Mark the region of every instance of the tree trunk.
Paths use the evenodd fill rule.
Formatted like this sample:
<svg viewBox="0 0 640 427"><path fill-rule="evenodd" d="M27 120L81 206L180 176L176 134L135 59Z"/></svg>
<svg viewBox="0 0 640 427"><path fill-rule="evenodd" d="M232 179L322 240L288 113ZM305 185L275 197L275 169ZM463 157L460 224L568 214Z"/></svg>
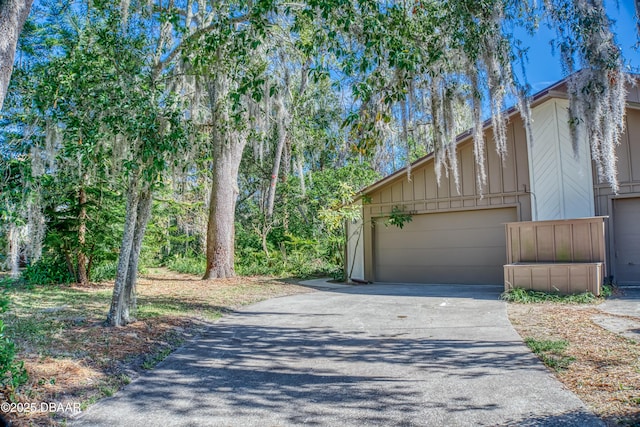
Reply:
<svg viewBox="0 0 640 427"><path fill-rule="evenodd" d="M287 137L287 133L285 121L285 107L282 98L279 98L277 102L278 113L277 116L277 132L278 138L273 167L271 175L270 184L267 201L267 207L266 216L268 220L273 216L273 212L275 200L276 188L278 178L280 169L280 165Z"/></svg>
<svg viewBox="0 0 640 427"><path fill-rule="evenodd" d="M300 189L302 197L306 197L306 191L305 178L304 171L303 158L302 154L298 154L297 157L297 168L300 181Z"/></svg>
<svg viewBox="0 0 640 427"><path fill-rule="evenodd" d="M9 250L10 265L11 277L15 279L19 277L20 273L19 268L19 259L20 247L19 230L15 225L11 224L8 232Z"/></svg>
<svg viewBox="0 0 640 427"><path fill-rule="evenodd" d="M152 194L150 189L146 189L140 193L137 210L136 226L133 241L133 246L129 258L129 263L125 288L125 300L123 318L128 323L135 321L135 315L137 308L137 301L136 290L138 266L142 243L151 213L152 201Z"/></svg>
<svg viewBox="0 0 640 427"><path fill-rule="evenodd" d="M122 244L120 251L111 306L106 322L110 326L122 326L135 321L134 315L137 307L136 290L138 264L142 243L151 212L152 196L151 190L147 185L142 189L137 181L139 178L131 178L128 194L124 230Z"/></svg>
<svg viewBox="0 0 640 427"><path fill-rule="evenodd" d="M71 251L70 251L65 248L64 251L65 263L67 267L67 269L71 277L73 277L77 279L77 273L75 269L72 257L72 255Z"/></svg>
<svg viewBox="0 0 640 427"><path fill-rule="evenodd" d="M94 259L94 257L95 243L94 243L91 248L89 252L93 255L91 255L88 257L87 268L87 276L90 277L91 275L92 267Z"/></svg>
<svg viewBox="0 0 640 427"><path fill-rule="evenodd" d="M237 179L242 156L247 140L246 135L242 132L233 128L228 105L229 83L225 76L219 75L209 83L208 88L213 127L212 137L213 165L213 172L206 240L206 268L203 279L234 277L235 208L239 192Z"/></svg>
<svg viewBox="0 0 640 427"><path fill-rule="evenodd" d="M107 319L108 326L122 326L126 324L128 319L125 316L126 290L126 285L131 254L134 240L140 194L138 190L139 185L138 181L139 177L132 177L129 186L127 198L126 210L123 237L119 255L118 263L111 305Z"/></svg>
<svg viewBox="0 0 640 427"><path fill-rule="evenodd" d="M85 189L82 185L79 190L78 197L80 208L78 219L79 220L78 237L77 266L77 277L76 277L78 284L85 286L89 284L88 270L87 269L88 258L85 251L87 226L87 211L86 207L87 199L87 194Z"/></svg>
<svg viewBox="0 0 640 427"><path fill-rule="evenodd" d="M214 153L213 180L210 198L209 215L207 227L206 269L203 279L223 278L235 276L234 261L234 253L235 231L234 225L236 201L239 193L237 180L239 168L246 140L245 138L231 138L227 141L214 140Z"/></svg>
<svg viewBox="0 0 640 427"><path fill-rule="evenodd" d="M0 0L0 39L0 110L2 110L3 103L6 96L7 90L12 72L18 38L21 31L30 11L33 0Z"/></svg>

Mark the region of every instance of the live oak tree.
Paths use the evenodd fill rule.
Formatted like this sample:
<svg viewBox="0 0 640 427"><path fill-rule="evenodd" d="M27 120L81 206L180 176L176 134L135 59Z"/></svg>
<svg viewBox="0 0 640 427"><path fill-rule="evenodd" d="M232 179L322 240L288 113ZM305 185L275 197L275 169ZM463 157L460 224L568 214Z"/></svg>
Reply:
<svg viewBox="0 0 640 427"><path fill-rule="evenodd" d="M291 172L290 157L295 153L301 194L309 193L303 175L314 176L311 164L331 156L332 144L323 145L320 153L307 153L307 165L302 165L305 149L296 143L309 110L301 100L312 83L344 77L343 88L351 104L342 131L348 131L353 152L362 156L391 138L404 141L409 152L419 140L435 151L437 176L448 173L458 182L455 137L459 129L459 111L466 107L473 119L474 152L478 166L478 188L486 185L483 119L490 114L499 154L505 155L506 139L504 109L509 95L517 99L526 124L529 120L528 83L514 72L514 65L526 63L526 52L519 48L515 27L534 33L538 25L549 25L557 31L555 46L569 76L570 116L575 137L588 137L599 175L616 190L614 149L623 129L626 78L602 0L547 0L542 2L509 0L447 1L309 0L295 3L272 0L205 1L173 0L140 2L118 1L87 2L87 11L96 14L76 52L78 56L67 58L65 79L51 86L39 129L64 132L65 168L76 168L78 182L91 181L94 173L90 164L106 162L126 197L126 217L109 323L118 326L133 320L137 263L155 189L162 181L164 172L179 170L205 151L211 159L206 278L234 276L235 216L240 165L246 146L254 147L254 158L263 160L268 188L261 192L262 213L271 218L278 213L278 191L288 187L277 179ZM31 2L0 1L0 44L0 108L3 102L18 34ZM82 184L76 193L79 206L85 204ZM292 60L290 52L299 52L301 60ZM79 211L80 226L87 214ZM79 226L79 247L84 232ZM185 123L195 126L186 133Z"/></svg>
<svg viewBox="0 0 640 427"><path fill-rule="evenodd" d="M180 106L171 92L166 91L158 73L160 54L149 50L148 32L140 32L131 28L133 19L127 13L115 21L121 23L123 29L114 32L114 20L110 22L110 33L105 34L106 50L122 69L117 73L116 86L122 89L115 92L122 97L117 102L124 110L114 111L120 119L113 118L113 138L119 138L124 154L123 160L126 186L126 210L124 228L111 305L106 322L112 326L123 326L135 320L137 271L142 243L150 217L154 189L159 185L162 174L171 164L176 165L188 141L184 119ZM161 49L163 42L161 38L156 45ZM153 65L150 69L147 65L150 58Z"/></svg>
<svg viewBox="0 0 640 427"><path fill-rule="evenodd" d="M190 110L195 124L203 130L209 140L212 159L212 176L206 244L206 267L203 279L234 277L235 209L238 193L238 172L243 153L256 118L256 114L251 114L250 107L264 96L265 66L260 47L269 34L270 15L275 13L276 2L271 0L223 3L188 1L185 8L176 7L169 11L175 18L166 22L167 50L159 64L186 78L178 81L178 92L185 93L191 106Z"/></svg>
<svg viewBox="0 0 640 427"><path fill-rule="evenodd" d="M18 39L31 8L32 0L0 0L0 49L0 114L3 107L13 68ZM27 239L25 225L20 223L27 214L24 210L24 205L20 209L16 205L17 200L12 196L8 181L15 181L15 174L10 171L16 168L16 163L0 157L3 164L1 170L4 179L0 181L3 185L3 193L0 201L1 205L0 211L3 221L7 225L9 261L11 272L14 277L18 275L19 252L21 241ZM36 260L39 255L39 247L36 251ZM0 231L4 232L5 226L1 226ZM29 206L26 211L31 211ZM43 238L39 234L38 239Z"/></svg>
<svg viewBox="0 0 640 427"><path fill-rule="evenodd" d="M458 168L456 155L455 106L462 100L471 108L474 124L473 138L475 158L478 168L478 187L482 188L486 182L483 126L484 106L488 104L498 155L506 154L506 134L505 101L509 95L517 99L526 128L530 125L529 88L525 78L518 78L512 67L520 62L526 69L526 51L522 50L515 29L523 28L533 35L540 24L548 25L557 31L556 46L569 77L570 115L575 140L582 133L589 139L600 178L617 190L614 149L618 143L624 125L625 87L626 78L619 49L615 42L602 0L547 0L543 2L506 0L413 1L393 2L334 0L309 0L305 14L320 29L312 46L328 46L333 53L343 59L343 72L358 78L352 88L353 96L360 101L349 117L359 149L368 150L382 139L391 115L399 116L406 125L421 116L430 122L437 178L442 172L450 174L458 184ZM415 130L405 125L405 136Z"/></svg>
<svg viewBox="0 0 640 427"><path fill-rule="evenodd" d="M162 175L170 165L178 165L182 150L187 142L183 110L154 69L147 65L159 60L153 47L153 32L146 26L154 23L140 14L129 14L126 21L117 7L105 2L101 7L66 11L73 16L60 16L75 24L58 33L58 48L48 61L26 72L33 74L45 74L38 83L33 98L21 111L35 111L33 126L44 137L32 139L31 159L47 161L48 165L32 165L32 171L45 171L61 183L64 177L74 180L77 193L77 245L78 277L80 281L87 281L89 264L86 254L88 189L97 182L109 181L112 186L121 189L126 198L126 209L112 301L107 320L108 325L119 326L133 321L136 304L136 278L142 241L150 215L153 192L161 182ZM67 205L60 200L61 209ZM77 11L82 17L74 16Z"/></svg>

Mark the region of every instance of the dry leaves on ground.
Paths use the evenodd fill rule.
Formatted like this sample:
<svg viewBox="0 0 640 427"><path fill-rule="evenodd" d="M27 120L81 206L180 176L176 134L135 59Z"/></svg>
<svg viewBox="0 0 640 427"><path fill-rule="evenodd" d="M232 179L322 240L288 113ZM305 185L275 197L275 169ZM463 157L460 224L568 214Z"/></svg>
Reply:
<svg viewBox="0 0 640 427"><path fill-rule="evenodd" d="M540 340L566 340L569 344L565 354L576 359L566 369L555 372L556 376L588 406L610 426L629 425L640 425L640 343L620 336L601 327L593 322L593 318L605 316L617 317L602 312L593 305L563 305L550 303L528 304L517 304L509 303L508 310L510 321L523 339L530 337Z"/></svg>
<svg viewBox="0 0 640 427"><path fill-rule="evenodd" d="M15 426L42 425L59 425L69 413L50 413L41 411L50 401L73 409L79 406L83 408L101 398L111 395L138 375L141 370L152 367L183 342L194 337L214 319L241 306L273 297L308 292L309 288L266 277L243 277L203 281L198 277L161 270L153 270L138 281L139 320L123 328L108 328L104 326L112 284L104 283L85 288L72 286L60 288L60 293L50 289L43 294L37 295L42 290L23 291L14 295L14 308L11 314L16 329L22 321L25 339L15 336L19 350L18 359L24 361L30 381L16 390L4 389L0 401L37 409L8 414ZM31 328L39 331L28 331L24 324Z"/></svg>

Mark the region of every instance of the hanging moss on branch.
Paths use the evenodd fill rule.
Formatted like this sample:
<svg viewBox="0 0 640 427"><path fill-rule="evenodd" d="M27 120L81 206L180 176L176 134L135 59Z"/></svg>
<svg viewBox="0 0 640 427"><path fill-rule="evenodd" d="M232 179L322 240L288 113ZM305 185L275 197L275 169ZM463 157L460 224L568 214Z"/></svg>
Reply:
<svg viewBox="0 0 640 427"><path fill-rule="evenodd" d="M541 22L545 22L557 32L555 44L568 77L574 146L580 138L588 138L600 179L607 182L617 191L614 149L624 129L625 85L626 81L619 49L610 30L611 24L601 0L547 0L543 1L483 0L386 2L337 0L331 1L313 0L309 2L308 15L318 28L330 28L329 35L317 31L313 46L324 46L342 59L343 72L356 81L353 85L354 108L346 123L353 130L351 136L358 151L364 153L381 144L391 144L398 138L404 138L407 151L413 146L409 141L421 139L428 151L434 152L436 176L439 182L442 172L454 182L460 192L455 137L460 131L454 118L466 113L471 117L478 190L481 194L486 184L486 147L483 132L485 114L489 113L497 155L503 160L507 154L507 120L505 113L507 100L516 100L530 144L531 131L530 87L526 80L526 72L519 80L513 66L519 64L523 71L527 68L526 50L516 35L523 29L533 37ZM460 99L466 107L460 108Z"/></svg>
<svg viewBox="0 0 640 427"><path fill-rule="evenodd" d="M591 153L601 182L607 182L616 193L618 188L615 148L619 143L624 130L625 105L627 93L626 88L629 78L624 72L621 54L610 28L612 24L606 13L602 0L548 1L544 3L550 15L550 19L557 32L556 46L559 50L563 66L568 74L568 90L570 102L569 113L574 151L577 153L579 141L586 138L590 141Z"/></svg>

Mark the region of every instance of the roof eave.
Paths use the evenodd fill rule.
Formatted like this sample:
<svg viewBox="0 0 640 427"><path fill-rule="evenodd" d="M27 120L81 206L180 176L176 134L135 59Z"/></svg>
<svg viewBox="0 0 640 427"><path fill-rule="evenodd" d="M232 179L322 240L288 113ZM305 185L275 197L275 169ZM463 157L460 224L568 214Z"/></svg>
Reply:
<svg viewBox="0 0 640 427"><path fill-rule="evenodd" d="M530 101L532 108L552 98L568 99L567 93L558 89L566 83L566 78L557 82L532 96ZM355 200L358 200L363 196L374 191L383 186L395 180L407 172L408 167L405 166L397 171L385 177L373 184L360 190L356 195ZM434 158L434 151L411 163L411 169L419 167ZM470 129L456 136L456 145L463 143L472 137L473 129ZM514 105L505 111L506 119L511 119L520 110ZM483 131L487 131L491 126L491 120L489 119L483 123Z"/></svg>

